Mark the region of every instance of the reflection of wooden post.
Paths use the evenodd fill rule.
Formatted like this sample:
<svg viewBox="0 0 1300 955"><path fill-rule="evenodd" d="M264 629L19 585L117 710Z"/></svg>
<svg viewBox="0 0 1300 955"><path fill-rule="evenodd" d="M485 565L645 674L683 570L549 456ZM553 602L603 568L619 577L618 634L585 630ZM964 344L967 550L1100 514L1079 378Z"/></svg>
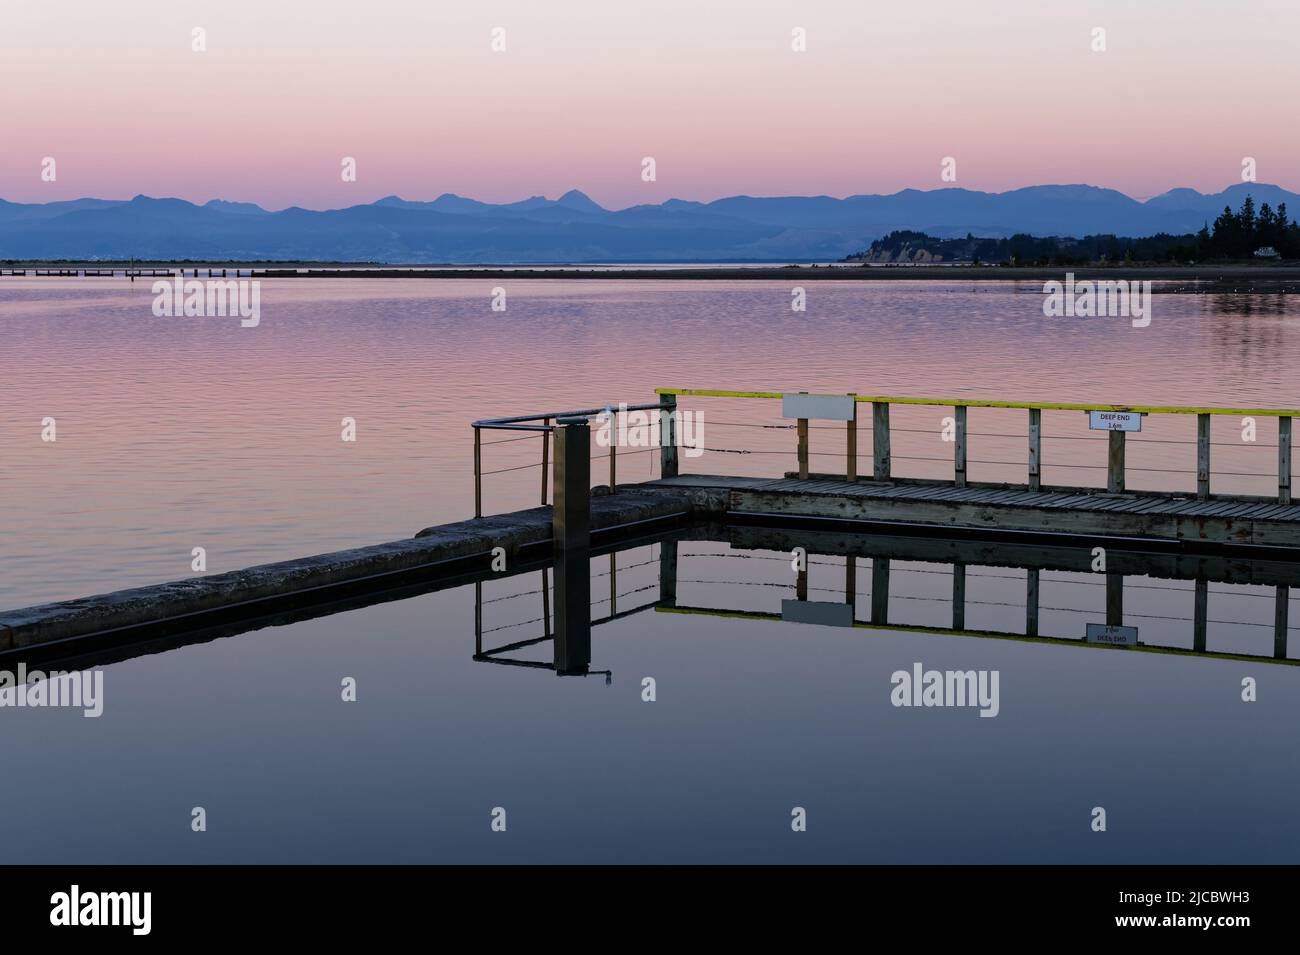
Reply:
<svg viewBox="0 0 1300 955"><path fill-rule="evenodd" d="M1108 573L1106 581L1106 621L1109 626L1123 626L1123 589L1124 575L1117 573Z"/></svg>
<svg viewBox="0 0 1300 955"><path fill-rule="evenodd" d="M1031 407L1029 414L1028 436L1029 440L1028 471L1029 489L1034 490L1039 490L1041 486L1041 409Z"/></svg>
<svg viewBox="0 0 1300 955"><path fill-rule="evenodd" d="M543 611L544 636L550 638L552 634L551 626L550 591L550 577L548 568L541 569L542 581Z"/></svg>
<svg viewBox="0 0 1300 955"><path fill-rule="evenodd" d="M609 572L610 580L610 615L615 616L617 612L616 562L616 552L611 552L609 556L610 560L610 568Z"/></svg>
<svg viewBox="0 0 1300 955"><path fill-rule="evenodd" d="M677 567L678 559L677 541L664 541L659 544L659 577L660 603L666 606L676 606Z"/></svg>
<svg viewBox="0 0 1300 955"><path fill-rule="evenodd" d="M856 399L853 404L853 414L847 423L847 460L846 477L848 481L853 482L857 479L857 405ZM850 392L850 397L854 397Z"/></svg>
<svg viewBox="0 0 1300 955"><path fill-rule="evenodd" d="M1205 652L1207 644L1208 594L1208 583L1206 579L1198 578L1195 582L1194 611L1194 642L1193 649L1197 652Z"/></svg>
<svg viewBox="0 0 1300 955"><path fill-rule="evenodd" d="M580 419L558 419L555 433L553 491L553 544L556 588L554 663L558 673L585 673L590 663L591 644L590 635L590 430L587 420Z"/></svg>
<svg viewBox="0 0 1300 955"><path fill-rule="evenodd" d="M957 630L965 630L965 602L966 568L964 564L953 564L952 591L952 629Z"/></svg>
<svg viewBox="0 0 1300 955"><path fill-rule="evenodd" d="M1198 414L1197 463L1197 494L1198 500L1208 500L1210 495L1211 416L1207 414Z"/></svg>
<svg viewBox="0 0 1300 955"><path fill-rule="evenodd" d="M956 487L965 487L967 483L967 414L968 410L966 406L954 406L955 433L954 466L954 479Z"/></svg>
<svg viewBox="0 0 1300 955"><path fill-rule="evenodd" d="M845 575L845 584L846 602L852 607L856 607L856 557L852 555L846 556Z"/></svg>
<svg viewBox="0 0 1300 955"><path fill-rule="evenodd" d="M1109 437L1108 458L1108 493L1122 493L1125 489L1125 443L1126 435L1124 431L1113 430L1108 432Z"/></svg>
<svg viewBox="0 0 1300 955"><path fill-rule="evenodd" d="M1026 603L1026 636L1038 636L1039 630L1039 609L1040 571L1036 569L1028 569L1027 574Z"/></svg>
<svg viewBox="0 0 1300 955"><path fill-rule="evenodd" d="M482 581L475 581L475 654L478 655L482 653L482 616L483 612L482 589Z"/></svg>
<svg viewBox="0 0 1300 955"><path fill-rule="evenodd" d="M800 417L797 421L797 435L798 441L797 454L799 478L806 481L809 476L809 428L808 419Z"/></svg>
<svg viewBox="0 0 1300 955"><path fill-rule="evenodd" d="M1279 659L1285 659L1287 654L1288 615L1289 609L1289 587L1279 585L1276 589L1275 612L1275 629L1274 658Z"/></svg>
<svg viewBox="0 0 1300 955"><path fill-rule="evenodd" d="M808 598L808 570L806 562L804 567L797 571L796 588L796 599L800 601L806 601Z"/></svg>
<svg viewBox="0 0 1300 955"><path fill-rule="evenodd" d="M677 396L673 394L662 394L659 399L662 406L660 413L661 473L661 478L678 477L678 460L676 440L676 408Z"/></svg>
<svg viewBox="0 0 1300 955"><path fill-rule="evenodd" d="M889 580L890 562L888 558L872 557L872 568L871 623L879 625L888 623L889 589Z"/></svg>
<svg viewBox="0 0 1300 955"><path fill-rule="evenodd" d="M1278 499L1281 504L1292 504L1291 486L1292 458L1292 423L1293 419L1289 416L1284 416L1279 418L1278 464L1279 468L1279 492Z"/></svg>
<svg viewBox="0 0 1300 955"><path fill-rule="evenodd" d="M890 429L889 420L889 404L885 402L873 402L873 479L887 482L891 475Z"/></svg>

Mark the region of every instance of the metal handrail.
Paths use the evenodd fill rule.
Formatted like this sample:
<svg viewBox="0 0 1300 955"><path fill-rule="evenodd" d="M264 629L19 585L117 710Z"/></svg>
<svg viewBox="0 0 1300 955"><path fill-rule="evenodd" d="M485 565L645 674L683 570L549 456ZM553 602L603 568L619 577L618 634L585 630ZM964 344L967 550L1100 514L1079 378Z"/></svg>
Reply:
<svg viewBox="0 0 1300 955"><path fill-rule="evenodd" d="M676 408L673 400L661 399L657 402L634 405L609 405L590 409L482 419L470 423L474 433L475 518L482 517L482 490L481 431L485 429L532 431L541 433L543 442L541 465L541 505L546 507L548 494L548 463L551 432L555 431L557 426L552 420L560 424L584 420L590 417L611 412L631 411L670 410ZM616 444L610 443L609 489L613 493L616 483Z"/></svg>

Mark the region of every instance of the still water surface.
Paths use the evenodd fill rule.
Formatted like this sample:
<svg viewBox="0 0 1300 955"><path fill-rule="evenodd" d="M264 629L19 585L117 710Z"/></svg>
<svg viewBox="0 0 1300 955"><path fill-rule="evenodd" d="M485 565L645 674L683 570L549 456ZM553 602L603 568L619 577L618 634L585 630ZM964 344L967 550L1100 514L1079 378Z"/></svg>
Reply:
<svg viewBox="0 0 1300 955"><path fill-rule="evenodd" d="M0 288L0 606L23 606L187 576L194 546L206 548L209 573L407 536L423 527L472 515L472 419L652 400L655 387L817 391L1038 401L1293 407L1300 404L1300 303L1292 296L1157 295L1151 326L1134 330L1125 319L1045 319L1037 283L809 283L806 313L792 313L790 289L778 282L510 282L505 313L490 310L492 282L399 280L265 280L260 327L242 329L237 319L154 318L149 282L128 286L120 279L5 279ZM685 467L701 473L776 474L795 466L793 433L752 424L779 424L779 403L683 399L683 406L704 412L707 453ZM1129 449L1130 487L1193 487L1195 419L1149 419L1143 436L1157 441ZM1238 420L1215 420L1217 489L1276 492L1275 421L1260 420L1257 446L1241 446ZM506 511L537 503L540 438L485 447L485 511ZM1082 414L1047 412L1045 445L1046 481L1064 484L1104 483L1104 444L1082 444ZM894 409L896 474L950 475L951 446L939 438L944 408ZM1025 452L1023 436L1023 412L972 411L972 461L1023 462ZM840 434L814 431L814 463L842 464ZM973 480L1023 480L1024 466L972 463ZM656 455L642 453L621 461L621 481L651 476ZM41 421L55 417L58 441L41 442ZM356 443L340 440L344 416L357 422Z"/></svg>
<svg viewBox="0 0 1300 955"><path fill-rule="evenodd" d="M612 671L611 682L475 660L475 587L463 587L185 646L105 666L105 715L90 720L71 710L1 709L0 842L12 862L271 861L790 861L1295 862L1300 841L1295 812L1300 669L1274 660L1274 589L1223 582L1211 584L1208 647L1260 660L1174 656L899 629L951 627L952 566L894 559L886 625L845 629L650 608L597 627L593 667ZM1151 327L1131 330L1122 320L1044 320L1038 286L953 283L811 284L806 314L791 313L789 289L773 283L512 283L506 314L489 310L490 283L266 281L259 329L241 329L237 320L154 319L148 288L85 280L0 283L4 375L0 375L0 606L17 606L186 576L192 546L206 547L209 572L399 537L472 512L470 419L646 399L663 386L1176 404L1297 405L1300 309L1285 299L1159 296ZM680 543L678 604L776 615L795 590L787 553L695 540ZM777 452L734 456L721 449L687 463L692 471L774 474L794 465L793 440L772 406L701 401L709 448ZM892 707L890 673L924 667L1000 671L1001 712ZM1126 580L1125 617L1151 645L1192 647L1192 582L1138 574ZM967 569L966 629L1025 633L1025 570L997 560ZM1040 632L1076 639L1105 615L1105 592L1093 574L1043 571ZM542 637L540 582L533 573L483 584L485 645ZM533 505L539 491L534 440L485 449L486 483L489 512ZM1216 461L1242 489L1266 493L1275 477L1272 422L1260 421L1259 448L1234 448L1239 421L1216 421ZM943 408L896 413L898 471L940 476L949 447L936 437ZM1095 482L1098 445L1066 414L1047 416L1049 482ZM660 544L618 555L619 611L657 602ZM1187 445L1154 443L1130 450L1134 486L1184 486ZM1018 413L972 412L972 431L984 431L972 458L1023 462ZM810 599L845 600L843 557L821 557L810 568ZM594 615L608 614L608 557L592 561ZM867 562L856 573L856 620L870 620L873 579ZM1195 431L1193 421L1152 424L1143 436L1183 442ZM619 459L623 481L654 473L650 454ZM983 465L976 479L1018 478L1016 463ZM839 453L841 435L814 432L814 451ZM193 806L208 809L208 832L190 832ZM789 830L793 806L808 809L808 832ZM1092 807L1107 807L1108 832L1090 831ZM58 419L58 442L39 441L43 417ZM357 443L339 441L342 417L357 419ZM1242 678L1258 680L1259 702L1241 702ZM508 832L490 832L490 811L507 809ZM342 678L357 679L358 702L340 701ZM546 662L545 642L520 650L522 660ZM656 678L657 701L641 701L643 677Z"/></svg>

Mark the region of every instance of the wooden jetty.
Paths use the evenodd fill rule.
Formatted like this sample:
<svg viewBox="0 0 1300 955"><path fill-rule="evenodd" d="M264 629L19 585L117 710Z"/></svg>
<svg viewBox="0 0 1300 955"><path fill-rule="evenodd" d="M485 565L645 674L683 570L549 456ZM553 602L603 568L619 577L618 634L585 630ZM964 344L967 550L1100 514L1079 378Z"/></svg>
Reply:
<svg viewBox="0 0 1300 955"><path fill-rule="evenodd" d="M586 674L590 663L590 559L593 549L649 532L709 523L779 527L805 534L836 528L860 537L876 535L969 539L1036 547L1064 543L1165 555L1239 561L1300 562L1300 506L1292 503L1291 423L1300 410L1281 408L1222 408L1056 404L772 392L661 389L655 402L474 421L475 519L423 530L413 539L20 610L0 612L0 653L66 652L73 646L109 647L147 633L171 633L282 613L402 586L425 586L479 572L488 577L494 549L502 548L514 559L548 562L555 576L556 671ZM680 473L679 447L682 397L781 402L782 418L795 433L797 470L765 477ZM1269 497L1213 494L1211 419L1218 415L1277 419L1276 455L1276 494ZM1197 435L1189 440L1186 494L1126 490L1126 439L1151 414L1194 419ZM484 455L483 433L518 432L538 437L541 506L508 514L483 516ZM951 409L953 478L942 480L898 475L891 446L890 408L922 405ZM1043 469L1069 459L1044 455L1044 412L1077 412L1104 430L1106 483L1095 487L1047 486ZM592 490L592 421L603 415L611 420L633 414L655 416L659 429L657 453L660 477L630 486L617 484L618 443L608 445L609 481ZM981 435L968 429L968 412L977 407L1024 413L1027 465L1023 484L977 482L969 478L972 441ZM810 422L824 420L844 429L845 468L841 473L814 472L810 465ZM870 405L871 474L857 474L858 409ZM1278 617L1284 627L1290 581L1278 579Z"/></svg>

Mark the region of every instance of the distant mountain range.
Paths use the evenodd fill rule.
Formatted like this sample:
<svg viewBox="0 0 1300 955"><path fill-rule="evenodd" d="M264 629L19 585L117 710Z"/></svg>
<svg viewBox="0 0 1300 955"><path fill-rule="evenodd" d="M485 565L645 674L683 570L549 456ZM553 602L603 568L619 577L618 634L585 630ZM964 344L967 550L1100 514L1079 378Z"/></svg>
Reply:
<svg viewBox="0 0 1300 955"><path fill-rule="evenodd" d="M916 230L942 239L974 234L998 239L1022 232L1044 237L1110 234L1133 237L1194 232L1229 205L1235 210L1249 193L1258 205L1287 203L1291 218L1300 217L1300 196L1272 184L1240 183L1213 195L1182 187L1141 202L1116 191L1085 185L1043 185L994 194L955 188L846 197L729 197L705 203L678 199L608 211L575 189L552 201L540 196L498 205L446 193L433 201L411 201L391 196L370 204L325 211L291 208L272 212L250 203L214 200L200 206L183 200L138 196L130 200L83 199L37 204L0 202L0 259L135 259L380 261L390 263L517 263L836 260L867 247L873 240L895 230Z"/></svg>

